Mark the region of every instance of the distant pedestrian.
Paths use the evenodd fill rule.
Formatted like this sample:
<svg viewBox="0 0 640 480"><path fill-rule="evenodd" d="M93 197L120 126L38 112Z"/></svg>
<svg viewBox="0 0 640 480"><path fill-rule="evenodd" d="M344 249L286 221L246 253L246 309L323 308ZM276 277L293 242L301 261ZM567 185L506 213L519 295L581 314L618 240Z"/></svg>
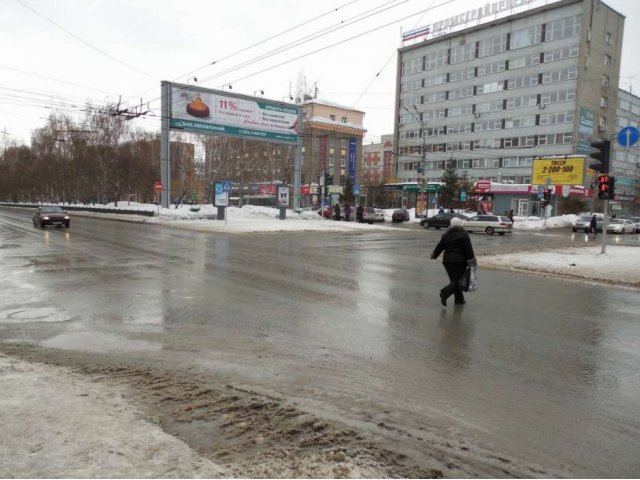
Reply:
<svg viewBox="0 0 640 480"><path fill-rule="evenodd" d="M455 213L453 208L450 208L449 211L449 213Z"/></svg>
<svg viewBox="0 0 640 480"><path fill-rule="evenodd" d="M356 219L359 223L363 223L364 221L364 207L361 203L356 209Z"/></svg>
<svg viewBox="0 0 640 480"><path fill-rule="evenodd" d="M443 265L451 282L440 290L440 295L441 305L446 306L447 298L454 294L455 304L459 305L466 303L464 297L463 292L460 286L460 279L464 273L469 263L475 265L475 256L469 235L460 225L452 225L443 235L431 255L431 259L436 259L444 250L443 261Z"/></svg>
<svg viewBox="0 0 640 480"><path fill-rule="evenodd" d="M441 214L445 213L444 208L441 206L439 209L438 213Z"/></svg>
<svg viewBox="0 0 640 480"><path fill-rule="evenodd" d="M337 202L334 208L334 220L339 221L337 220L341 220L341 215L340 206Z"/></svg>
<svg viewBox="0 0 640 480"><path fill-rule="evenodd" d="M512 223L513 223L514 219L514 212L512 208L507 214L507 216Z"/></svg>
<svg viewBox="0 0 640 480"><path fill-rule="evenodd" d="M351 209L351 205L348 203L347 203L344 208L344 213L345 221L349 222L350 221Z"/></svg>
<svg viewBox="0 0 640 480"><path fill-rule="evenodd" d="M593 232L593 237L596 238L597 234L597 218L595 214L594 213L590 221L590 230L592 234Z"/></svg>

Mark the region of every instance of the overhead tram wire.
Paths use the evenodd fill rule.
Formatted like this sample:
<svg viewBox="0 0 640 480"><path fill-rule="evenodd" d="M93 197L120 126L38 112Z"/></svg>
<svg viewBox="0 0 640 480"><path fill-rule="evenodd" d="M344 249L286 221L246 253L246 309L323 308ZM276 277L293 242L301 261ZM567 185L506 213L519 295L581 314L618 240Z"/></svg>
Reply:
<svg viewBox="0 0 640 480"><path fill-rule="evenodd" d="M123 61L122 61L88 42L77 35L69 31L54 21L50 19L26 3L22 0L14 0L44 20L50 23L68 35L110 59L130 69L155 80L154 76L138 68L132 66Z"/></svg>
<svg viewBox="0 0 640 480"><path fill-rule="evenodd" d="M391 0L351 17L335 25L321 29L314 33L307 35L260 55L229 68L223 71L200 80L201 83L208 81L233 72L257 62L281 53L298 46L359 22L378 14L379 14L408 2L410 0L403 0L395 5L389 6L399 0ZM156 97L148 103L156 102L161 97Z"/></svg>
<svg viewBox="0 0 640 480"><path fill-rule="evenodd" d="M276 34L244 47L221 58L208 63L194 70L182 75L176 77L171 81L176 81L182 78L189 77L198 72L212 65L214 65L262 44L272 40L308 24L316 21L324 17L340 10L350 5L358 2L360 0L351 0L335 8L330 10L317 16L304 21L292 27L286 29ZM154 86L133 96L137 97L144 93L157 88L157 86Z"/></svg>
<svg viewBox="0 0 640 480"><path fill-rule="evenodd" d="M358 103L361 99L371 87L375 81L385 69L392 58L396 55L397 52L394 48L394 50L387 60L376 74L369 84L366 87L353 104L351 107L355 109ZM416 28L418 24L422 22L422 18L424 17L424 12L422 16L415 22L413 28ZM435 0L432 0L430 7L433 7Z"/></svg>
<svg viewBox="0 0 640 480"><path fill-rule="evenodd" d="M334 47L369 34L417 15L453 2L456 0L446 0L439 4L392 21L382 25L360 33L339 41L306 53L277 64L235 79L229 82L231 84L236 83L240 81L279 67L286 64Z"/></svg>
<svg viewBox="0 0 640 480"><path fill-rule="evenodd" d="M408 2L410 0L403 0L395 5L387 6L397 2L397 0L390 0L367 11L354 16L335 25L322 29L317 32L308 35L258 56L210 76L203 79L200 81L205 82L240 69L252 64L291 49L322 37L326 35L347 27L401 5Z"/></svg>
<svg viewBox="0 0 640 480"><path fill-rule="evenodd" d="M429 7L392 21L387 23L365 31L334 43L325 46L279 63L254 72L239 78L238 78L226 83L231 84L236 83L240 81L279 67L314 54L334 47L369 34L392 25L403 21L407 19L453 2L456 0L446 0L441 3ZM157 97L152 100L149 103L156 101L161 97Z"/></svg>

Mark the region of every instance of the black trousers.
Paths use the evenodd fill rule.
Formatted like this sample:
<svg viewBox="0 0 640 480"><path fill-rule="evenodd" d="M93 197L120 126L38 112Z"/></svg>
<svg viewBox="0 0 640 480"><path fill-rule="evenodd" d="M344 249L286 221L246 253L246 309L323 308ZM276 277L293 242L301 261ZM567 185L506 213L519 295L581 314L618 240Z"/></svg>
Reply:
<svg viewBox="0 0 640 480"><path fill-rule="evenodd" d="M449 277L450 283L443 288L442 287L441 293L447 298L452 295L454 295L455 302L460 302L464 301L464 296L459 284L460 279L466 270L467 264L466 263L452 263L448 262L446 263L442 263Z"/></svg>

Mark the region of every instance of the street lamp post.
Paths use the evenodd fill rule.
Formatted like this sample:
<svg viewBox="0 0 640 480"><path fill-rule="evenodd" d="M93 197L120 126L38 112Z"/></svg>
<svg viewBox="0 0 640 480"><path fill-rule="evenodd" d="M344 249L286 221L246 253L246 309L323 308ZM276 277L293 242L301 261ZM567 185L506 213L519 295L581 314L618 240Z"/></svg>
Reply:
<svg viewBox="0 0 640 480"><path fill-rule="evenodd" d="M418 122L420 126L421 148L421 160L420 164L419 173L421 177L419 180L420 190L426 189L426 180L425 176L426 164L426 154L425 131L425 123L420 113L415 105L411 105L416 113L411 112L404 104L403 107L414 119ZM427 192L427 213L429 208L429 192Z"/></svg>

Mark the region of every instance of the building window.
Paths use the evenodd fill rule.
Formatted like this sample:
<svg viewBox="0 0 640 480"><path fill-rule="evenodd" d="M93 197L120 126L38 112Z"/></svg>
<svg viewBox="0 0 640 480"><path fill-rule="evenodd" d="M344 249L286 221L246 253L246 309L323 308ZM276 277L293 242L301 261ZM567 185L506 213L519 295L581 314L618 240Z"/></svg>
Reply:
<svg viewBox="0 0 640 480"><path fill-rule="evenodd" d="M347 117L341 117L341 122L344 124L348 123L347 122Z"/></svg>
<svg viewBox="0 0 640 480"><path fill-rule="evenodd" d="M342 148L346 148L347 146L347 141L346 139L342 139L341 142Z"/></svg>
<svg viewBox="0 0 640 480"><path fill-rule="evenodd" d="M608 75L604 74L602 78L602 83L601 83L603 87L608 87L610 82L610 78Z"/></svg>
<svg viewBox="0 0 640 480"><path fill-rule="evenodd" d="M611 32L606 32L605 35L605 43L609 44L607 45L612 45L613 43L613 36Z"/></svg>
<svg viewBox="0 0 640 480"><path fill-rule="evenodd" d="M611 66L612 64L612 58L610 55L606 54L604 54L604 65L607 66Z"/></svg>
<svg viewBox="0 0 640 480"><path fill-rule="evenodd" d="M561 39L579 35L581 26L581 15L580 14L553 21L548 23L546 29L545 41L548 42Z"/></svg>
<svg viewBox="0 0 640 480"><path fill-rule="evenodd" d="M332 136L330 137L329 138L329 144L331 147L335 146L335 140L333 136Z"/></svg>
<svg viewBox="0 0 640 480"><path fill-rule="evenodd" d="M607 108L607 97L602 96L600 100L600 104L601 108Z"/></svg>
<svg viewBox="0 0 640 480"><path fill-rule="evenodd" d="M334 157L333 155L329 155L329 166L334 166Z"/></svg>
<svg viewBox="0 0 640 480"><path fill-rule="evenodd" d="M542 25L537 25L512 32L510 38L510 49L513 50L541 43L541 39Z"/></svg>

